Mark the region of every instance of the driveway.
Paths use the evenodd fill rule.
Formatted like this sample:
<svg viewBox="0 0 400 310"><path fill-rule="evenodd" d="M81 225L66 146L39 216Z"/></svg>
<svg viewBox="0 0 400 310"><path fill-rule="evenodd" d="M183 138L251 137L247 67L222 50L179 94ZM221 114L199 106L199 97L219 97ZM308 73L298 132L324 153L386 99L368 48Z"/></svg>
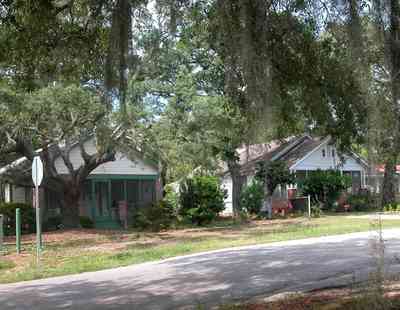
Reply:
<svg viewBox="0 0 400 310"><path fill-rule="evenodd" d="M157 310L166 309L198 309L198 305L203 305L205 310L222 303L264 294L269 295L291 291L300 291L346 284L367 279L369 274L376 269L376 259L373 254L373 237L371 232L344 235L301 240L223 250L165 260L160 262L148 263L109 270L0 286L0 309L39 310L76 309L80 310L101 309ZM393 256L400 252L400 229L384 230L386 266L389 273L400 271L400 262Z"/></svg>

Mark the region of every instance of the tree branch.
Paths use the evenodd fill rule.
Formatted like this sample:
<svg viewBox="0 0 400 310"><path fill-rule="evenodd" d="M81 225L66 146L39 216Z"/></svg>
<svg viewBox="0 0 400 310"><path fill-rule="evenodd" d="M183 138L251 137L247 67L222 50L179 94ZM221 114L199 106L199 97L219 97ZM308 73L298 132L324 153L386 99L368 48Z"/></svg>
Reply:
<svg viewBox="0 0 400 310"><path fill-rule="evenodd" d="M65 148L62 150L60 150L60 155L62 159L70 174L71 175L73 175L75 171L72 163L69 158L70 152L73 146L67 138Z"/></svg>
<svg viewBox="0 0 400 310"><path fill-rule="evenodd" d="M90 163L91 157L86 151L84 145L84 140L80 139L78 143L80 150L81 155L86 165Z"/></svg>

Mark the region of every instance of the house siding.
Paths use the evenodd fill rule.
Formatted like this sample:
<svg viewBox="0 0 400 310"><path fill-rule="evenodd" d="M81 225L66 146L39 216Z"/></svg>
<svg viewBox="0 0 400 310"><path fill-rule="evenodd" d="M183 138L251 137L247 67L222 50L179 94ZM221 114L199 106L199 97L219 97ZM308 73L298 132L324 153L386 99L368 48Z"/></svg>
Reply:
<svg viewBox="0 0 400 310"><path fill-rule="evenodd" d="M232 194L232 180L230 175L228 174L222 179L221 186L222 188L227 191L227 195L225 199L224 200L225 208L222 213L225 215L229 215L233 213Z"/></svg>
<svg viewBox="0 0 400 310"><path fill-rule="evenodd" d="M12 192L11 190L12 196L12 197L11 201L15 203L26 203L26 196L25 189L24 187L20 187L13 185Z"/></svg>
<svg viewBox="0 0 400 310"><path fill-rule="evenodd" d="M362 171L364 170L363 166L354 159L354 158L344 154L344 162L341 161L336 148L333 146L327 145L327 143L324 143L310 153L304 158L297 163L294 164L291 168L291 170L306 170L310 171L319 169L324 170L333 169L337 168L343 171ZM323 150L325 151L325 157L322 156ZM334 152L335 156L332 156L332 151Z"/></svg>
<svg viewBox="0 0 400 310"><path fill-rule="evenodd" d="M131 160L125 155L121 153L117 153L115 161L105 163L101 165L91 172L91 175L97 174L114 175L157 175L158 173L157 168L154 167L146 163L140 159ZM84 161L80 154L80 150L78 146L75 146L71 151L69 156L73 166L75 169L82 165ZM58 157L55 162L55 166L58 173L63 174L68 174L69 172L63 161L61 157ZM84 144L86 152L89 154L96 154L96 146L93 138Z"/></svg>

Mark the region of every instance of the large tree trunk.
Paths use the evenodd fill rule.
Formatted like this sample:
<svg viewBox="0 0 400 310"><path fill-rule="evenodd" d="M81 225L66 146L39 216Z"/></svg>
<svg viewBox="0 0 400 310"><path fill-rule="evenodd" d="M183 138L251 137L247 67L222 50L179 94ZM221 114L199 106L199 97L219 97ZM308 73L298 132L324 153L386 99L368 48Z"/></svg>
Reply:
<svg viewBox="0 0 400 310"><path fill-rule="evenodd" d="M62 214L62 218L63 224L65 228L75 228L79 227L80 223L79 218L79 212L81 193L81 189L79 185L72 183L74 182L69 182L65 189L61 198Z"/></svg>
<svg viewBox="0 0 400 310"><path fill-rule="evenodd" d="M394 142L388 159L385 164L385 171L382 190L382 206L396 202L395 192L396 182L396 167L397 159L400 148L400 135L399 131L400 117L400 47L400 40L400 8L398 0L390 0L390 29L389 50L390 56L388 57L390 64L392 103L394 112L396 116L392 129L394 136Z"/></svg>
<svg viewBox="0 0 400 310"><path fill-rule="evenodd" d="M240 196L242 188L242 179L240 173L240 166L237 162L233 160L234 161L228 161L228 166L232 181L232 210L234 215L238 215L241 209L240 204Z"/></svg>
<svg viewBox="0 0 400 310"><path fill-rule="evenodd" d="M382 207L383 207L389 204L395 203L396 199L395 193L396 181L396 162L397 156L392 156L386 161L385 165L385 169L383 182L382 189Z"/></svg>

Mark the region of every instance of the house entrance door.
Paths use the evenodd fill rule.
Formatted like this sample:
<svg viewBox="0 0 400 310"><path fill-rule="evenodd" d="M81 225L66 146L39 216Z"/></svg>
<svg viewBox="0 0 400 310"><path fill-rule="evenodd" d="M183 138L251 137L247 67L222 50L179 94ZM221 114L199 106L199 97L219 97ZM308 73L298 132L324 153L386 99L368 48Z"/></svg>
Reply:
<svg viewBox="0 0 400 310"><path fill-rule="evenodd" d="M111 181L103 180L94 180L93 188L94 190L94 210L95 228L119 228L118 211L117 206L112 206L111 193Z"/></svg>

